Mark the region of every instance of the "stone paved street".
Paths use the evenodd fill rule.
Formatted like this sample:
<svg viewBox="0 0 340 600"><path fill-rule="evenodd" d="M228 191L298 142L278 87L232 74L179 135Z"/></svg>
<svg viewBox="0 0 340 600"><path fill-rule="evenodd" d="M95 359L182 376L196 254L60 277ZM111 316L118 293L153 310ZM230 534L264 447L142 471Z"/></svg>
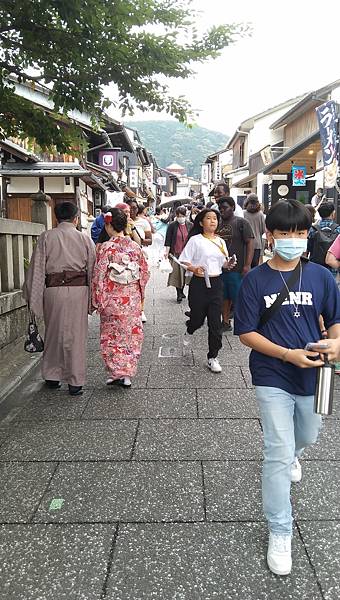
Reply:
<svg viewBox="0 0 340 600"><path fill-rule="evenodd" d="M262 451L261 426L248 369L248 352L231 333L224 335L224 346L220 355L223 373L218 376L209 372L205 364L207 333L205 329L195 334L188 355L183 357L159 358L159 347L175 346L178 341L168 342L161 335L183 333L186 305L176 305L174 289L166 289L164 276L154 269L147 291L145 338L138 374L131 389L107 388L98 346L98 318L91 318L88 363L88 383L83 397L71 399L65 388L55 392L47 390L38 374L13 394L11 409L7 400L0 410L0 600L338 600L340 596L340 469L339 403L326 423L317 446L305 453L302 482L293 488L295 518L292 575L281 579L270 573L265 560L267 533L261 510L260 476Z"/></svg>

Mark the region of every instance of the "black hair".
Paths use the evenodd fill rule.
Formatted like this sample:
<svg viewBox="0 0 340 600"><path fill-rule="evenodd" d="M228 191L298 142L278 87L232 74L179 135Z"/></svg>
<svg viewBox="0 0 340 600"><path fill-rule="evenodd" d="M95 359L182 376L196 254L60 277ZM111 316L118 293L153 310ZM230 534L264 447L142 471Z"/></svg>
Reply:
<svg viewBox="0 0 340 600"><path fill-rule="evenodd" d="M142 214L143 210L146 208L144 204L140 203L137 203L138 209L137 215L138 213L138 215Z"/></svg>
<svg viewBox="0 0 340 600"><path fill-rule="evenodd" d="M214 206L215 202L209 201L208 203L207 201L206 208L210 208Z"/></svg>
<svg viewBox="0 0 340 600"><path fill-rule="evenodd" d="M113 208L109 205L105 205L102 209L102 213L105 214L108 212L110 212L112 209Z"/></svg>
<svg viewBox="0 0 340 600"><path fill-rule="evenodd" d="M319 214L322 219L326 219L334 212L335 208L334 204L331 202L324 202L319 206L318 210Z"/></svg>
<svg viewBox="0 0 340 600"><path fill-rule="evenodd" d="M157 206L156 209L156 215L160 215L161 213L161 209L162 211L161 207Z"/></svg>
<svg viewBox="0 0 340 600"><path fill-rule="evenodd" d="M189 231L188 239L196 235L204 233L203 232L203 228L201 223L206 215L207 214L211 212L215 214L217 218L218 224L220 219L220 215L218 211L214 209L210 208L205 208L202 210L196 215L193 226L190 232Z"/></svg>
<svg viewBox="0 0 340 600"><path fill-rule="evenodd" d="M101 231L99 235L96 243L99 244L103 243L107 241L109 241L110 237L106 230L105 225L104 226Z"/></svg>
<svg viewBox="0 0 340 600"><path fill-rule="evenodd" d="M316 210L316 208L311 204L305 204L305 208L309 211L311 215L312 221L314 221Z"/></svg>
<svg viewBox="0 0 340 600"><path fill-rule="evenodd" d="M56 205L54 209L55 214L56 218L59 223L65 221L72 222L78 214L78 207L74 203L66 201L67 202L62 202Z"/></svg>
<svg viewBox="0 0 340 600"><path fill-rule="evenodd" d="M110 223L114 230L118 233L125 230L127 223L127 215L120 209L112 208L111 213L111 219ZM104 224L104 226L98 238L97 243L102 243L109 240L111 238L108 234Z"/></svg>
<svg viewBox="0 0 340 600"><path fill-rule="evenodd" d="M272 233L275 229L283 231L298 231L307 230L311 227L312 219L310 212L302 203L294 199L278 200L270 209L266 218L266 228Z"/></svg>
<svg viewBox="0 0 340 600"><path fill-rule="evenodd" d="M255 193L250 193L247 197L243 207L246 210L251 213L254 213L259 212L261 207L259 202L258 197Z"/></svg>
<svg viewBox="0 0 340 600"><path fill-rule="evenodd" d="M217 203L219 207L219 209L221 205L225 203L229 205L234 211L236 206L235 201L231 196L223 196L218 199Z"/></svg>
<svg viewBox="0 0 340 600"><path fill-rule="evenodd" d="M230 194L230 188L228 184L222 181L223 182L220 182L216 183L214 190L214 193L217 187L222 187L226 196L229 196Z"/></svg>
<svg viewBox="0 0 340 600"><path fill-rule="evenodd" d="M176 216L180 215L185 216L186 216L186 208L184 206L180 206L176 208Z"/></svg>

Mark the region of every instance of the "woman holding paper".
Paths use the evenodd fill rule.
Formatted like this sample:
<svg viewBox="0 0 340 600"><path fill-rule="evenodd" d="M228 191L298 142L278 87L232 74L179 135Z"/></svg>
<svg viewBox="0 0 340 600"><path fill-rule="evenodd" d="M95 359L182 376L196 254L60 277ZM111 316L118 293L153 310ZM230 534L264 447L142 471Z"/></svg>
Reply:
<svg viewBox="0 0 340 600"><path fill-rule="evenodd" d="M226 244L216 233L219 221L219 212L213 209L203 209L196 217L193 227L189 235L189 239L184 249L179 257L179 261L186 266L188 274L192 276L189 288L189 294L188 298L191 315L187 323L187 333L191 335L204 324L206 316L208 323L208 367L213 373L218 373L222 370L217 357L222 344L222 326L221 321L222 299L222 283L221 278L222 268L231 268L235 263L235 258L229 258Z"/></svg>
<svg viewBox="0 0 340 600"><path fill-rule="evenodd" d="M173 258L178 258L183 250L188 238L188 235L193 225L186 219L186 209L183 205L176 209L176 218L168 227L165 242L165 252L164 254L166 258L170 255L170 259L173 269L168 278L168 286L175 286L177 293L177 303L181 303L183 299L185 299L184 289L185 283L185 269Z"/></svg>

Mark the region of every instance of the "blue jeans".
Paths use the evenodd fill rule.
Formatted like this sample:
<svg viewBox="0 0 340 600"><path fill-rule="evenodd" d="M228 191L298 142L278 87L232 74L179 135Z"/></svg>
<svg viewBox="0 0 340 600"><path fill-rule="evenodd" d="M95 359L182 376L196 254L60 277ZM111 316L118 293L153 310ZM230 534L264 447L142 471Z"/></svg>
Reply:
<svg viewBox="0 0 340 600"><path fill-rule="evenodd" d="M291 466L296 456L300 456L305 447L314 443L318 436L321 426L321 417L313 412L314 396L303 396L293 395L279 388L262 386L256 386L256 396L260 410L264 440L264 457L262 477L262 487L263 509L271 532L284 535L291 535L292 529L292 509L290 499L291 477Z"/></svg>

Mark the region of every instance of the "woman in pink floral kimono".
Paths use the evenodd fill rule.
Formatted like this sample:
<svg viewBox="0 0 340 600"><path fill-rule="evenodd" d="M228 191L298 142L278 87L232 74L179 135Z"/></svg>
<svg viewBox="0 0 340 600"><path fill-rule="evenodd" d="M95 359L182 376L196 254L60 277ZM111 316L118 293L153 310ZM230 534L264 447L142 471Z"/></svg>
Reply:
<svg viewBox="0 0 340 600"><path fill-rule="evenodd" d="M105 226L98 240L96 262L93 273L92 286L92 301L94 308L98 310L100 317L100 338L101 354L110 376L107 381L108 385L117 383L127 387L131 386L131 378L136 374L138 360L140 356L143 338L143 329L141 319L141 308L145 289L149 276L147 263L139 246L128 237L124 236L124 231L127 225L127 216L120 210L115 208L105 215Z"/></svg>

